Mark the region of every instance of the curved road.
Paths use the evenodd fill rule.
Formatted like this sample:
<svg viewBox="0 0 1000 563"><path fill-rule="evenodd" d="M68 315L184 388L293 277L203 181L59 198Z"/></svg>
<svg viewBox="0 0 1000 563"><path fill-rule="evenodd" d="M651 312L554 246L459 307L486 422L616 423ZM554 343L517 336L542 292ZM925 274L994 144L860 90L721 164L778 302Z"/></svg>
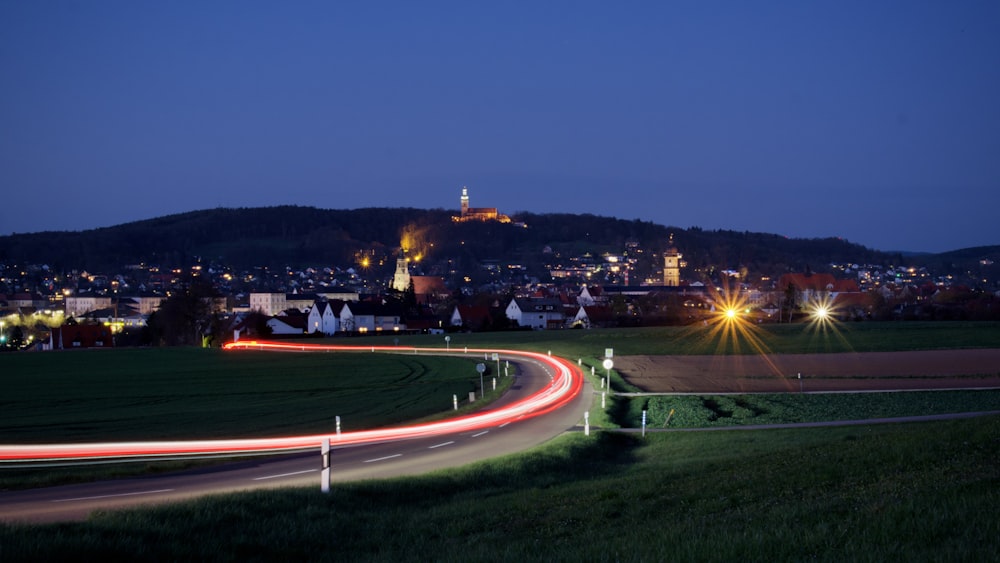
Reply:
<svg viewBox="0 0 1000 563"><path fill-rule="evenodd" d="M321 457L317 447L316 453L263 458L176 473L65 486L0 493L0 520L28 522L52 522L85 519L93 510L122 508L187 499L209 494L291 486L315 486L319 490ZM537 445L573 428L581 421L593 398L593 389L585 381L584 388L567 407L546 414L468 432L366 445L335 448L331 457L332 483L418 474L520 451ZM534 360L518 357L509 359L520 367L520 373L510 391L489 407L494 408L525 398L549 384L552 369Z"/></svg>

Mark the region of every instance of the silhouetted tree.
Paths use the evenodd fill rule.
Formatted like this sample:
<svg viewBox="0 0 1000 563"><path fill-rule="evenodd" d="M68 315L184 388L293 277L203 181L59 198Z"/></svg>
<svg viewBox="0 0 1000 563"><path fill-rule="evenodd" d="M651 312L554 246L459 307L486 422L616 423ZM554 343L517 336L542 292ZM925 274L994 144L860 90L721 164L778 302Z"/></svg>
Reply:
<svg viewBox="0 0 1000 563"><path fill-rule="evenodd" d="M209 332L213 320L212 303L215 293L210 283L202 277L192 277L181 283L161 305L158 311L152 315L148 321L153 335L162 344L170 346L181 345L200 345L202 336Z"/></svg>

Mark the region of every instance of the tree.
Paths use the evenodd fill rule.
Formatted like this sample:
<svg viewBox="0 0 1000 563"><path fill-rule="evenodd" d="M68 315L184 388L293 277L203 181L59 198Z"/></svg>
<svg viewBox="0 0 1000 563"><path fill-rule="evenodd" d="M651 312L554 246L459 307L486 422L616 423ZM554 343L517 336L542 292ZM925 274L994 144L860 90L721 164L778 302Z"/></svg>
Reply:
<svg viewBox="0 0 1000 563"><path fill-rule="evenodd" d="M784 292L783 306L788 312L788 322L791 323L793 313L797 305L797 293L793 284L790 282Z"/></svg>
<svg viewBox="0 0 1000 563"><path fill-rule="evenodd" d="M209 332L214 318L212 303L215 296L215 290L208 281L201 277L192 277L181 283L162 303L158 311L149 317L148 323L152 333L159 343L167 345L200 345L203 336Z"/></svg>

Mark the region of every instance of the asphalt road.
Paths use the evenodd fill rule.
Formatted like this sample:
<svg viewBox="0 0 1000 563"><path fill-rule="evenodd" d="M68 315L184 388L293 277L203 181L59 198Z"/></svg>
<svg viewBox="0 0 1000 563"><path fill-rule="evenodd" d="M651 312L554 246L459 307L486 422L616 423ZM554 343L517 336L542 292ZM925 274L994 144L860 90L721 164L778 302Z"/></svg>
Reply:
<svg viewBox="0 0 1000 563"><path fill-rule="evenodd" d="M82 520L95 510L117 509L182 500L212 494L294 486L315 486L319 495L321 472L321 457L318 446L315 454L300 454L255 459L175 473L65 486L0 493L0 520L37 523ZM331 461L333 488L339 482L420 474L525 450L549 440L582 424L584 412L591 407L594 390L586 383L583 391L566 407L547 414L474 431L432 437L334 449ZM535 392L551 381L548 368L525 358L510 359L521 371L512 388L499 400L491 404L491 408L518 400Z"/></svg>

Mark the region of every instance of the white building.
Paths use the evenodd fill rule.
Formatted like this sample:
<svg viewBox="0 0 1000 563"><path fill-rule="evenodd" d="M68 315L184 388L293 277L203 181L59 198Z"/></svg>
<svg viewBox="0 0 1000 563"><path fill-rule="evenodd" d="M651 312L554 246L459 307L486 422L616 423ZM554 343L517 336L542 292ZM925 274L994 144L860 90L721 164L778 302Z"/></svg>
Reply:
<svg viewBox="0 0 1000 563"><path fill-rule="evenodd" d="M309 310L306 332L310 334L318 332L327 335L333 335L338 331L340 326L339 315L340 311L344 306L343 302L328 302L316 301Z"/></svg>
<svg viewBox="0 0 1000 563"><path fill-rule="evenodd" d="M67 317L79 317L89 312L112 307L112 298L104 296L67 296L64 301L65 309L65 313Z"/></svg>
<svg viewBox="0 0 1000 563"><path fill-rule="evenodd" d="M530 298L523 299L515 298L510 302L505 311L507 318L515 322L522 327L529 327L536 329L557 328L563 326L565 319L562 303L558 299Z"/></svg>

